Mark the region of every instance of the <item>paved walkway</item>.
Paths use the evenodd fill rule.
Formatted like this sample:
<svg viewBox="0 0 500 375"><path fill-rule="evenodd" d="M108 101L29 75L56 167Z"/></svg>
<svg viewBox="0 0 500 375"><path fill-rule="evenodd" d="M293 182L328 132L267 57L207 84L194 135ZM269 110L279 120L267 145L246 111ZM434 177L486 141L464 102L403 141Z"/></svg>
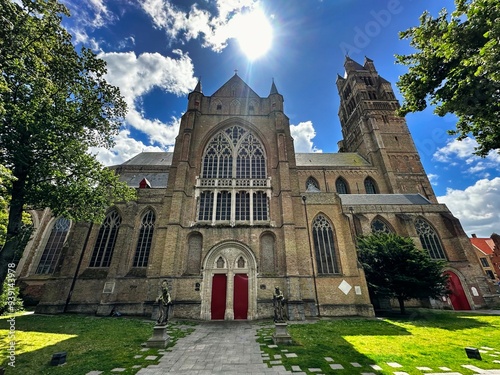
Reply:
<svg viewBox="0 0 500 375"><path fill-rule="evenodd" d="M274 366L270 368L263 362L260 345L256 341L256 334L257 326L249 322L241 321L237 322L210 322L199 324L191 334L178 340L171 352L166 352L162 357L158 365L151 365L139 371L138 375L182 374L197 375L229 374L236 375L293 374L281 366ZM294 372L295 375L304 373Z"/></svg>

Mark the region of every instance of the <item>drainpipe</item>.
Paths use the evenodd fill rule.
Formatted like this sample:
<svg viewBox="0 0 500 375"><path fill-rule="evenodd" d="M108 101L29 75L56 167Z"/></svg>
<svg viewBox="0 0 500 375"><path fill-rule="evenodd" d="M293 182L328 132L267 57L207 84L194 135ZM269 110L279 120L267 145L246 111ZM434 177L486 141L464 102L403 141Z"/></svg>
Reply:
<svg viewBox="0 0 500 375"><path fill-rule="evenodd" d="M73 278L69 293L67 297L65 305L63 311L63 313L65 313L67 309L70 302L71 298L81 266L85 252L93 226L93 222L91 222L89 228L88 232L85 239L82 251L80 255L79 261Z"/></svg>
<svg viewBox="0 0 500 375"><path fill-rule="evenodd" d="M306 220L306 230L307 228L309 246L311 263L313 280L315 295L317 311L317 317L321 317L319 305L319 302L317 288L316 275L315 271L313 254L311 241L311 237L309 228L309 224L307 208L306 201L306 197L305 195L301 197L304 203L305 216Z"/></svg>

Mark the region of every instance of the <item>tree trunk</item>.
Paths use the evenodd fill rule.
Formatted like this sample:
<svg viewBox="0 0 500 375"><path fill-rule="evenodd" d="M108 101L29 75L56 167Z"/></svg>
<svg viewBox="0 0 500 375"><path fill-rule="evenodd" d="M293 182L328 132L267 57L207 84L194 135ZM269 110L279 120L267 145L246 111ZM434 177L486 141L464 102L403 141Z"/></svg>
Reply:
<svg viewBox="0 0 500 375"><path fill-rule="evenodd" d="M403 297L397 297L397 299L399 303L400 311L401 315L404 315L405 314L405 310L404 301Z"/></svg>
<svg viewBox="0 0 500 375"><path fill-rule="evenodd" d="M22 216L25 198L26 173L18 176L14 173L16 179L12 185L12 194L9 209L9 213L5 245L3 247L0 251L0 294L3 290L3 284L8 272L8 265L14 260L17 250L22 251L25 249L18 249L23 234L21 229L22 227ZM17 263L13 268L17 267Z"/></svg>

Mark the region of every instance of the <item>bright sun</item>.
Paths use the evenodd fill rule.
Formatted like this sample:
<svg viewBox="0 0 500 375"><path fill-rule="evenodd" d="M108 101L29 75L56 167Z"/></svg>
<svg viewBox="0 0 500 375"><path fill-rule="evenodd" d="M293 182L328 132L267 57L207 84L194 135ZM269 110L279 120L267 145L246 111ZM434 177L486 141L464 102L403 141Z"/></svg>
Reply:
<svg viewBox="0 0 500 375"><path fill-rule="evenodd" d="M254 60L264 55L270 48L272 43L273 31L271 25L261 9L256 9L251 12L240 15L236 23L236 38L243 52L250 60Z"/></svg>

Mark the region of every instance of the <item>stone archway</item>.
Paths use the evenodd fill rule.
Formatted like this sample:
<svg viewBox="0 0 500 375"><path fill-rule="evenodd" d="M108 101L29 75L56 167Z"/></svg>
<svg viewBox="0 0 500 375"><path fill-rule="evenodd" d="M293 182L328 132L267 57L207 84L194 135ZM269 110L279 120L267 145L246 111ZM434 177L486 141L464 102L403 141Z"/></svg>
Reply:
<svg viewBox="0 0 500 375"><path fill-rule="evenodd" d="M242 244L235 242L224 242L214 247L206 256L203 263L203 273L201 319L206 320L232 320L243 319L252 320L256 318L257 312L256 300L257 300L256 260L252 251Z"/></svg>

